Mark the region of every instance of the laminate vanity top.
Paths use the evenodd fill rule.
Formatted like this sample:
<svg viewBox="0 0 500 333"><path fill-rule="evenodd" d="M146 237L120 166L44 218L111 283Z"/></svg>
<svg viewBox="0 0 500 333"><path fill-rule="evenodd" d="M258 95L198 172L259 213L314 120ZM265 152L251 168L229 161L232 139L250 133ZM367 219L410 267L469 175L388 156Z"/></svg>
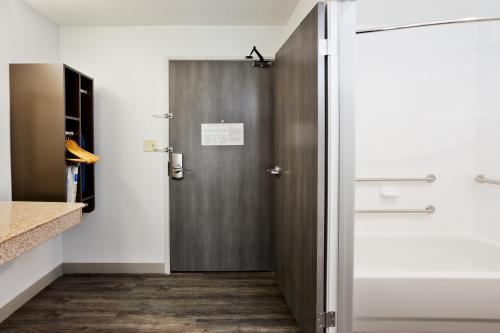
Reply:
<svg viewBox="0 0 500 333"><path fill-rule="evenodd" d="M9 261L39 244L74 226L82 221L82 209L85 205L81 203L47 202L0 202L0 265Z"/></svg>

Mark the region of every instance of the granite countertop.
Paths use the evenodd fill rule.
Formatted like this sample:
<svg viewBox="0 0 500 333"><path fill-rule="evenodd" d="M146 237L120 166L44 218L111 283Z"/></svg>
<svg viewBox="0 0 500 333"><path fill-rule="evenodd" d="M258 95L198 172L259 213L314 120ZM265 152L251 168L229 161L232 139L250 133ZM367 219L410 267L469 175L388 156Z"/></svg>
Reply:
<svg viewBox="0 0 500 333"><path fill-rule="evenodd" d="M45 241L66 230L82 221L82 209L85 205L81 203L49 202L0 202L0 265L27 251L40 243Z"/></svg>

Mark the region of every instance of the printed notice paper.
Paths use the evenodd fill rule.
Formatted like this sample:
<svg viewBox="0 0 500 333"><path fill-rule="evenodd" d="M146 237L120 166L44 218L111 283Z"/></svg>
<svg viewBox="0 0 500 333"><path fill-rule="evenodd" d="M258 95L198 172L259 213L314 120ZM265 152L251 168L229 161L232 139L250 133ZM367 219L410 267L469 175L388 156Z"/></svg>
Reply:
<svg viewBox="0 0 500 333"><path fill-rule="evenodd" d="M201 141L202 146L225 146L244 145L244 123L207 123L205 124L201 124Z"/></svg>

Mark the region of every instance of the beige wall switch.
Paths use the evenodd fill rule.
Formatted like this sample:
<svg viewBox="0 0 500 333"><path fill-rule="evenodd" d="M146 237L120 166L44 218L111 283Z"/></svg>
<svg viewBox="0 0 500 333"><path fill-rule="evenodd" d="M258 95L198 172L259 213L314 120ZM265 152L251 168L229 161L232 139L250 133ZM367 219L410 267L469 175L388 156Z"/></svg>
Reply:
<svg viewBox="0 0 500 333"><path fill-rule="evenodd" d="M144 152L155 152L155 151L157 148L157 140L148 139L143 141L143 148Z"/></svg>

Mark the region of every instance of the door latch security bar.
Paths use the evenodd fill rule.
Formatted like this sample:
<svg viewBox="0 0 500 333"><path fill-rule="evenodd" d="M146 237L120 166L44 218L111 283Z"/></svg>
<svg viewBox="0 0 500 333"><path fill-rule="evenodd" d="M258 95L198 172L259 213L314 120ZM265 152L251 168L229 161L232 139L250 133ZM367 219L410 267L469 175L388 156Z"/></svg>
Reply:
<svg viewBox="0 0 500 333"><path fill-rule="evenodd" d="M173 147L172 147L168 146L170 147L160 148L156 148L155 147L154 152L159 152L172 153L174 151Z"/></svg>
<svg viewBox="0 0 500 333"><path fill-rule="evenodd" d="M154 118L163 119L171 119L173 118L173 114L171 113L166 113L164 114L157 114L153 115Z"/></svg>

